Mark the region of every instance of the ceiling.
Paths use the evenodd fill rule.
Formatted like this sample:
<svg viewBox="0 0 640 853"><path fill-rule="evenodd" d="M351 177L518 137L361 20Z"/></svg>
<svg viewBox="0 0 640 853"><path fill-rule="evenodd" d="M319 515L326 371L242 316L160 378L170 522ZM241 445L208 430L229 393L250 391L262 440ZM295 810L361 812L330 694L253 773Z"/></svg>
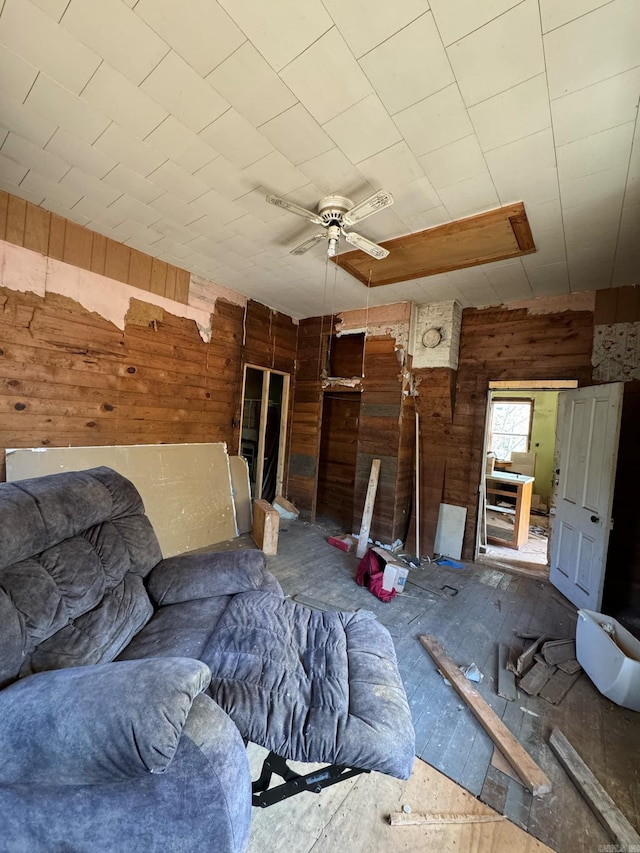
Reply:
<svg viewBox="0 0 640 853"><path fill-rule="evenodd" d="M421 302L456 300L474 306L640 283L640 130L637 119L640 84L640 3L636 0L381 0L188 0L0 0L0 188L297 318L406 300ZM327 261L324 242L301 257L288 254L318 227L263 201L268 192L312 208L322 196L336 191L358 202L382 187L394 194L395 204L358 224L357 231L379 242L523 200L538 251L527 256L370 289Z"/></svg>

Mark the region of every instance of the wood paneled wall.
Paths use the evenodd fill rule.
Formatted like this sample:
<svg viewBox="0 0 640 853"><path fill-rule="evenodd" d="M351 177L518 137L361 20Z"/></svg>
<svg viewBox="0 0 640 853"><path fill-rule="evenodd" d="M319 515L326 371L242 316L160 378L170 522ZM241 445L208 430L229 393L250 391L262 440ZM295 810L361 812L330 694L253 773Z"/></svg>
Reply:
<svg viewBox="0 0 640 853"><path fill-rule="evenodd" d="M463 556L469 560L473 553L483 446L488 385L491 380L574 379L582 385L591 383L591 357L593 334L593 313L589 311L567 311L556 314L534 314L525 309L510 310L503 307L484 309L464 309L462 323L460 352L457 376L446 370L415 370L420 392L416 402L421 416L424 452L446 460L443 502L468 507Z"/></svg>
<svg viewBox="0 0 640 853"><path fill-rule="evenodd" d="M147 291L186 304L188 300L190 276L188 272L74 223L31 203L0 190L0 239Z"/></svg>

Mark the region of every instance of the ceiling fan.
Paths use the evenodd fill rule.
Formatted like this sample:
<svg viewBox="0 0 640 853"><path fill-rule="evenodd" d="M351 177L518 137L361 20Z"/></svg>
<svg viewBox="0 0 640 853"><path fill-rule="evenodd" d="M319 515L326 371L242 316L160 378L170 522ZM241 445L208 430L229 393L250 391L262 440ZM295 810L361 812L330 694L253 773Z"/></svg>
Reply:
<svg viewBox="0 0 640 853"><path fill-rule="evenodd" d="M316 213L277 196L269 195L265 198L267 202L303 217L315 224L323 226L327 231L316 234L292 250L289 254L296 255L304 254L321 240L328 240L327 253L328 257L334 257L337 253L339 237L343 236L348 243L365 252L375 259L382 259L388 256L389 251L358 233L348 230L354 225L383 209L393 204L394 200L390 192L380 190L356 205L350 199L337 195L331 195L324 197L319 201Z"/></svg>

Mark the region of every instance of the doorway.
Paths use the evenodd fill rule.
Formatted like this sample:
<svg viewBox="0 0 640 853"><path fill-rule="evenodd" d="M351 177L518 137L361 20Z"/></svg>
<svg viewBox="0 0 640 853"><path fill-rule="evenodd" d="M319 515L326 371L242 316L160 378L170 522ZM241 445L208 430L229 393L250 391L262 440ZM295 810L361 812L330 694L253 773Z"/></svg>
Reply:
<svg viewBox="0 0 640 853"><path fill-rule="evenodd" d="M555 482L555 462L559 391L577 387L576 381L540 382L528 383L490 383L485 434L485 465L481 487L481 511L479 515L478 560L523 570L541 577L549 577L551 519L553 514Z"/></svg>
<svg viewBox="0 0 640 853"><path fill-rule="evenodd" d="M355 478L357 458L361 394L357 392L328 391L323 394L323 411L318 473L317 498L317 515L328 518L342 526L345 532L352 532Z"/></svg>
<svg viewBox="0 0 640 853"><path fill-rule="evenodd" d="M244 374L240 450L240 454L248 462L252 498L260 498L272 502L283 490L286 432L290 377L286 374L264 368L246 365Z"/></svg>

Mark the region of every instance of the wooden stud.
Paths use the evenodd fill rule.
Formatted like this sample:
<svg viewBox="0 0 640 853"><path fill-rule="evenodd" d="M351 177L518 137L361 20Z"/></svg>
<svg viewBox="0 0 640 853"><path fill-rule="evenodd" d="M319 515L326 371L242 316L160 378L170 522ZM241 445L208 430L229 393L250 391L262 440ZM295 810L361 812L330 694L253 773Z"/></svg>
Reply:
<svg viewBox="0 0 640 853"><path fill-rule="evenodd" d="M361 525L356 556L361 559L366 552L373 513L381 463L381 459L374 459L372 462Z"/></svg>
<svg viewBox="0 0 640 853"><path fill-rule="evenodd" d="M443 675L449 680L456 691L465 702L481 725L522 780L524 785L535 796L541 796L551 791L551 782L520 744L480 694L464 676L435 637L423 635L418 638L423 646L431 656Z"/></svg>
<svg viewBox="0 0 640 853"><path fill-rule="evenodd" d="M640 849L640 837L628 820L622 813L574 748L560 730L553 728L549 741L550 746L573 782L609 835L621 848L628 851Z"/></svg>

